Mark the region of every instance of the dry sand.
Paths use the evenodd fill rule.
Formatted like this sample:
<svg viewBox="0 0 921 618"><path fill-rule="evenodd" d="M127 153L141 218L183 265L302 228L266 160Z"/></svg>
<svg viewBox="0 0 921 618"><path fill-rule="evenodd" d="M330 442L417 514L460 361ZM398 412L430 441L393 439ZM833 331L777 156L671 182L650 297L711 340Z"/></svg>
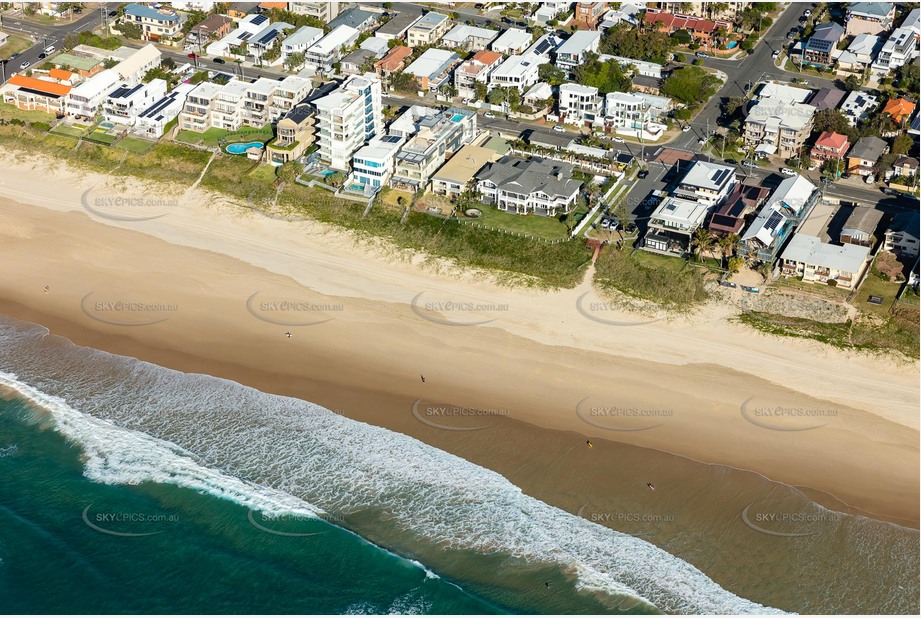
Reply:
<svg viewBox="0 0 921 618"><path fill-rule="evenodd" d="M159 187L67 170L47 159L14 162L8 157L0 174L1 312L42 324L80 344L131 355L169 367L227 377L263 390L306 398L353 417L417 436L444 449L459 451L489 431L448 431L432 427L509 427L515 420L558 431L558 443L572 446L531 453L532 458L561 457L586 441L612 440L751 471L800 488L824 504L918 526L918 364L845 352L804 340L773 338L735 323L727 307L710 306L688 317L623 327L589 319L584 314L625 324L649 319L599 306L588 280L576 289L553 292L502 288L480 273L462 273L442 262L385 250L382 241L362 243L318 223L277 221L233 206L195 189L170 197ZM101 196L178 198L178 206L162 206L153 221L115 221L88 214L80 200L87 189L93 200ZM120 300L174 306L172 310L124 311L110 304ZM310 305L283 312L272 304L287 300ZM439 311L438 303L462 303L460 309ZM437 412L448 404L479 410ZM153 325L113 325L164 320Z"/></svg>

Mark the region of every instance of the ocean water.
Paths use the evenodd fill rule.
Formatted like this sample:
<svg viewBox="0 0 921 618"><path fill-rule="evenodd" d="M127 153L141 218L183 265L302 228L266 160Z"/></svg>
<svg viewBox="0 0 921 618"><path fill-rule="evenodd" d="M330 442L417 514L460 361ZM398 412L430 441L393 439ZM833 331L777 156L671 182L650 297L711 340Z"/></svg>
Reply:
<svg viewBox="0 0 921 618"><path fill-rule="evenodd" d="M76 346L38 327L0 317L0 565L0 606L5 612L184 613L226 612L295 613L771 613L780 611L732 594L687 562L654 545L531 498L499 474L400 434L345 418L309 402L266 394L223 379L181 373L136 360ZM838 530L866 553L857 569L888 569L879 582L904 584L903 593L867 586L878 593L866 606L905 611L917 600L917 567L867 536L860 518L849 518ZM790 592L786 611L812 607L807 586ZM831 562L821 576L833 574L837 565ZM852 589L851 571L840 578Z"/></svg>

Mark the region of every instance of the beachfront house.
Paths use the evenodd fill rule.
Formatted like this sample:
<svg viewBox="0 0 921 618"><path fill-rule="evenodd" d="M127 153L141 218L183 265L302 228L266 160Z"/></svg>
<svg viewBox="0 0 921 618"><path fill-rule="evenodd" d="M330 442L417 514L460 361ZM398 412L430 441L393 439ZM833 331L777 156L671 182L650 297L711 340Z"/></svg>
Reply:
<svg viewBox="0 0 921 618"><path fill-rule="evenodd" d="M846 289L852 289L859 282L869 263L870 247L854 244L837 245L826 242L816 236L800 233L796 233L781 254L781 275L785 277L799 277L805 282L829 284Z"/></svg>
<svg viewBox="0 0 921 618"><path fill-rule="evenodd" d="M782 181L740 239L738 251L741 256L771 264L786 240L797 226L810 214L821 194L816 187L804 177L798 174Z"/></svg>
<svg viewBox="0 0 921 618"><path fill-rule="evenodd" d="M495 162L487 164L476 176L476 192L484 202L496 205L502 211L517 214L530 214L553 217L570 212L576 204L582 183L572 178L572 165L568 163L535 157L523 159L507 155Z"/></svg>
<svg viewBox="0 0 921 618"><path fill-rule="evenodd" d="M334 91L314 101L317 114L318 151L320 159L328 164L333 170L348 171L354 153L373 137L383 134L383 123L380 78L371 72L360 76L351 76Z"/></svg>

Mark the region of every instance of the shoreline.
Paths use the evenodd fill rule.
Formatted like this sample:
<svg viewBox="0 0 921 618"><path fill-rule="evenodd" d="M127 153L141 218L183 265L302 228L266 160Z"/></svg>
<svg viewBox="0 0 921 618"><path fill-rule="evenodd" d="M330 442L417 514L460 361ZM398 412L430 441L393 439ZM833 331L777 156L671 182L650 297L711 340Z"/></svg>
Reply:
<svg viewBox="0 0 921 618"><path fill-rule="evenodd" d="M908 413L917 397L910 378L916 364L860 357L805 342L780 341L728 323L726 315L702 315L630 328L600 326L587 320L571 326L572 299L592 290L587 282L573 290L542 292L502 289L468 275L459 281L433 275L415 266L343 242L344 236L321 227L230 215L206 194L194 195L181 211L156 222L104 224L87 217L72 183L93 186L101 178L62 170L36 184L37 169L21 167L0 183L0 196L31 194L41 208L0 199L7 263L27 262L3 278L3 311L13 317L41 323L78 344L132 356L172 368L226 377L267 392L304 398L355 418L370 401L390 411L360 419L413 435L432 432L411 415L412 402L433 405L444 402L481 411L502 410L512 421L677 455L695 461L750 471L803 490L828 506L845 504L872 517L918 527L917 413ZM181 309L163 323L140 327L114 326L89 319L80 305L90 294L115 299L127 293L137 299L175 304ZM267 300L303 299L326 309L324 325L290 326L254 319L244 301L256 294ZM763 408L833 411L826 427L803 431L773 431L746 421L745 402ZM478 327L446 326L437 307L421 319L412 293L420 290L433 299L507 303L505 313L477 313ZM777 385L777 379L807 371L861 377L832 402L818 397L830 385L818 383L810 395ZM863 384L891 390L885 410L840 406L841 398L857 395L855 405L868 399ZM825 363L804 358L788 369L769 365L806 349ZM585 420L583 405L592 411L614 410L619 416ZM654 411L670 412L659 426L645 430ZM802 419L785 418L779 426L803 428ZM748 372L732 368L744 349ZM734 343L712 339L715 333L743 339ZM260 264L274 261L279 272L268 272ZM209 228L225 245L203 237ZM307 373L313 390L291 384L303 383ZM439 434L479 433L435 430Z"/></svg>

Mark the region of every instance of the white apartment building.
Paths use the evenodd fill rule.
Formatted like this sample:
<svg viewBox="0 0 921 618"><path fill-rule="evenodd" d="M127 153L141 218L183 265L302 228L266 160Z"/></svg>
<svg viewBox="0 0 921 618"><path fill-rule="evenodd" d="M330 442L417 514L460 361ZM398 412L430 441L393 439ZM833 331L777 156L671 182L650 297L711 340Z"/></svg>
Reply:
<svg viewBox="0 0 921 618"><path fill-rule="evenodd" d="M349 184L359 186L362 192L369 194L377 193L381 188L386 187L394 171L396 155L405 140L400 136L386 135L380 138L374 138L355 152L352 161L352 172L349 179Z"/></svg>
<svg viewBox="0 0 921 618"><path fill-rule="evenodd" d="M154 139L160 138L164 134L166 125L178 116L185 104L186 97L196 86L186 83L180 83L169 93L139 114L131 132L143 137Z"/></svg>
<svg viewBox="0 0 921 618"><path fill-rule="evenodd" d="M240 46L248 43L254 36L265 28L269 23L268 17L258 14L251 14L241 19L237 24L237 28L221 39L210 44L206 47L206 51L209 56L232 56L231 50Z"/></svg>
<svg viewBox="0 0 921 618"><path fill-rule="evenodd" d="M65 103L65 113L72 117L88 120L93 120L101 108L106 96L122 82L119 74L113 69L106 69L70 90Z"/></svg>
<svg viewBox="0 0 921 618"><path fill-rule="evenodd" d="M473 140L476 134L477 116L471 109L449 108L441 113L421 107L422 115L416 116L416 107L405 114L399 127L399 135L407 139L396 155L394 176L391 180L392 187L417 191L424 188L433 174L438 170L448 157Z"/></svg>
<svg viewBox="0 0 921 618"><path fill-rule="evenodd" d="M523 93L539 81L539 65L549 63L546 57L533 55L511 55L496 68L489 77L490 88L501 87L509 87L514 88Z"/></svg>
<svg viewBox="0 0 921 618"><path fill-rule="evenodd" d="M756 152L766 155L777 154L785 158L798 156L812 128L816 108L811 105L777 97L763 97L750 109L744 125L744 141L747 147L756 147Z"/></svg>
<svg viewBox="0 0 921 618"><path fill-rule="evenodd" d="M564 83L558 87L558 112L561 122L574 125L594 124L602 115L602 99L598 94L598 88L574 83Z"/></svg>
<svg viewBox="0 0 921 618"><path fill-rule="evenodd" d="M883 45L871 67L872 71L882 78L919 56L919 35L917 31L907 27L901 27L894 30ZM918 12L917 8L912 12Z"/></svg>
<svg viewBox="0 0 921 618"><path fill-rule="evenodd" d="M126 23L133 23L140 27L143 40L156 41L166 38L174 38L182 33L180 15L171 7L167 9L158 9L145 5L131 3L126 5L123 10L123 18Z"/></svg>
<svg viewBox="0 0 921 618"><path fill-rule="evenodd" d="M532 37L530 33L524 30L516 28L509 28L493 41L491 47L492 51L507 55L521 54L525 50L532 45Z"/></svg>
<svg viewBox="0 0 921 618"><path fill-rule="evenodd" d="M412 48L435 44L447 32L451 25L450 19L445 15L434 12L429 12L413 24L407 31L407 45Z"/></svg>
<svg viewBox="0 0 921 618"><path fill-rule="evenodd" d="M641 93L629 93L614 92L605 94L603 123L606 130L613 131L620 129L644 129L648 123L657 121L660 117L671 109L673 103L669 98Z"/></svg>
<svg viewBox="0 0 921 618"><path fill-rule="evenodd" d="M714 206L725 200L730 194L737 183L735 167L698 160L693 163L674 190L673 195L678 198L697 201L710 206Z"/></svg>
<svg viewBox="0 0 921 618"><path fill-rule="evenodd" d="M112 68L119 76L122 82L132 85L136 85L141 83L143 78L149 70L157 67L161 64L162 54L153 44L148 44L140 49L136 50Z"/></svg>
<svg viewBox="0 0 921 618"><path fill-rule="evenodd" d="M332 31L306 50L305 55L305 67L315 73L321 73L328 74L332 72L334 64L340 60L343 54L342 50L353 45L361 34L359 30L348 26L342 25Z"/></svg>
<svg viewBox="0 0 921 618"><path fill-rule="evenodd" d="M459 24L453 28L443 36L440 45L443 47L454 49L462 49L466 51L482 50L487 48L488 44L494 40L499 34L497 31L465 24Z"/></svg>
<svg viewBox="0 0 921 618"><path fill-rule="evenodd" d="M282 63L286 62L289 57L296 53L303 53L323 38L323 30L319 28L308 26L304 26L299 29L283 40L281 48L281 55Z"/></svg>
<svg viewBox="0 0 921 618"><path fill-rule="evenodd" d="M180 130L188 130L201 133L211 127L211 112L215 104L215 99L224 86L209 82L203 82L188 93L183 109L180 114L178 123ZM236 82L235 78L227 84Z"/></svg>
<svg viewBox="0 0 921 618"><path fill-rule="evenodd" d="M454 83L458 96L466 98L475 99L477 95L476 90L476 84L482 84L487 85L491 74L500 64L502 60L502 55L495 52L482 50L456 68L454 75Z"/></svg>
<svg viewBox="0 0 921 618"><path fill-rule="evenodd" d="M243 81L235 80L223 86L214 98L211 110L211 126L229 131L235 131L243 125L243 102L247 89L251 85Z"/></svg>
<svg viewBox="0 0 921 618"><path fill-rule="evenodd" d="M350 166L353 154L370 139L383 133L381 90L381 81L377 75L369 73L359 76L351 76L335 91L313 102L317 112L317 136L320 158L329 164L332 169L347 171Z"/></svg>
<svg viewBox="0 0 921 618"><path fill-rule="evenodd" d="M275 87L269 99L269 116L271 120L277 120L284 116L305 99L310 93L312 89L312 82L308 79L295 76L287 76L281 81L274 82Z"/></svg>
<svg viewBox="0 0 921 618"><path fill-rule="evenodd" d="M339 14L341 2L288 2L289 10L295 13L314 17L325 23L328 23Z"/></svg>
<svg viewBox="0 0 921 618"><path fill-rule="evenodd" d="M578 30L556 49L556 65L560 68L568 72L572 71L578 66L585 62L588 53L597 53L600 44L601 36L601 32L593 30Z"/></svg>
<svg viewBox="0 0 921 618"><path fill-rule="evenodd" d="M123 84L108 94L103 103L103 115L106 121L121 125L134 126L138 116L155 102L161 99L166 95L167 85L163 79L153 79L148 83L135 85Z"/></svg>

